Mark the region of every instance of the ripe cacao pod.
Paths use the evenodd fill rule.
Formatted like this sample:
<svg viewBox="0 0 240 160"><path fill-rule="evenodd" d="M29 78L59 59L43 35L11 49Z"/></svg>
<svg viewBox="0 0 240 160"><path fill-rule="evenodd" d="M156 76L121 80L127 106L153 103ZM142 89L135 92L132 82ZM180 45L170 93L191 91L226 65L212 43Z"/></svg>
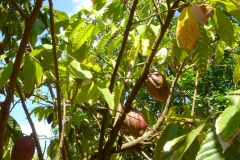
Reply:
<svg viewBox="0 0 240 160"><path fill-rule="evenodd" d="M170 93L170 89L168 83L166 79L161 73L156 72L152 72L148 74L146 79L145 82L146 87L148 91L152 97L158 100L163 101L167 100Z"/></svg>
<svg viewBox="0 0 240 160"><path fill-rule="evenodd" d="M142 112L141 112L136 109L131 109L126 115L124 122L125 127L127 128L131 135L135 137L139 137L143 135L144 134L147 127L146 120Z"/></svg>
<svg viewBox="0 0 240 160"><path fill-rule="evenodd" d="M11 156L12 160L31 160L33 158L35 151L35 144L34 140L32 136L24 136L20 138L15 142L15 143L13 147Z"/></svg>

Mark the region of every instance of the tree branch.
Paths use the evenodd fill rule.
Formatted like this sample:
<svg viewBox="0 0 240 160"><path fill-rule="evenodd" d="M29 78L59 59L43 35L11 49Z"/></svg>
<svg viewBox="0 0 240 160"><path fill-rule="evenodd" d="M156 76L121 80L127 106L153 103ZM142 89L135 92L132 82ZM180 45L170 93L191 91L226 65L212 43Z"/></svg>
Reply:
<svg viewBox="0 0 240 160"><path fill-rule="evenodd" d="M36 146L38 154L38 156L39 160L43 160L43 155L41 149L40 143L39 142L38 135L35 128L34 124L28 111L27 107L25 103L25 101L20 88L18 84L16 84L16 89L21 101L22 105L23 108L26 115L28 121L32 130L33 136Z"/></svg>
<svg viewBox="0 0 240 160"><path fill-rule="evenodd" d="M28 18L20 7L16 2L15 0L10 0L11 2L19 13L22 17L24 21L25 19L25 22Z"/></svg>
<svg viewBox="0 0 240 160"><path fill-rule="evenodd" d="M151 52L150 53L142 70L141 74L134 87L125 104L124 112L127 113L131 107L131 105L136 96L146 77L152 61L154 57L160 43L168 27L169 26L175 11L171 10L177 8L180 1L181 0L176 0L173 5L171 9L168 12L164 25L161 26L160 34L159 34L154 43L152 46ZM110 136L106 145L103 151L103 159L106 160L112 148L121 126L125 118L125 114L123 114L119 119L116 124L112 129ZM160 123L159 125L162 123L159 122L157 123ZM169 102L170 104L170 100L171 100L170 98Z"/></svg>
<svg viewBox="0 0 240 160"><path fill-rule="evenodd" d="M32 12L31 13L29 18L25 20L25 27L22 39L19 46L16 57L13 67L10 79L8 91L6 98L4 102L1 106L0 121L0 147L0 158L1 160L3 156L3 152L4 138L6 128L7 120L8 119L11 102L13 97L17 79L18 74L19 70L22 60L30 35L32 28L37 17L41 7L42 7L42 4L43 0L36 0L35 5Z"/></svg>
<svg viewBox="0 0 240 160"><path fill-rule="evenodd" d="M54 64L54 68L56 80L56 84L57 101L58 124L59 126L59 140L61 144L61 140L62 140L64 144L64 142L62 137L64 136L62 129L62 119L61 102L61 93L59 81L58 63L58 59L56 49L55 31L54 30L53 12L53 5L52 0L49 0L50 24L50 31L52 39L53 52ZM62 152L63 159L66 159L66 155L63 147L60 146L60 148ZM60 155L59 158L61 157Z"/></svg>
<svg viewBox="0 0 240 160"><path fill-rule="evenodd" d="M119 52L118 56L113 73L111 79L109 89L111 93L112 93L114 85L115 80L120 63L125 47L127 43L128 36L132 25L132 21L134 16L134 13L138 3L138 0L134 0L132 8L130 12L129 18L124 34L124 36L121 48ZM98 160L101 160L102 158L102 149L104 138L106 125L107 119L108 110L105 110L103 114L102 126L100 136L98 151ZM107 108L108 108L107 104L106 107Z"/></svg>

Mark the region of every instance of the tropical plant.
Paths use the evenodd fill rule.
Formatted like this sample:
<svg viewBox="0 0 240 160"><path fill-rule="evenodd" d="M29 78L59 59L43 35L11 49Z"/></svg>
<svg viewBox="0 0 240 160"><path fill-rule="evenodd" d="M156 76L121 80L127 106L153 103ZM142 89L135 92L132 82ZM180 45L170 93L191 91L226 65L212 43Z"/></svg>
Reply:
<svg viewBox="0 0 240 160"><path fill-rule="evenodd" d="M0 77L0 90L4 99L1 103L0 122L0 159L10 159L13 145L23 134L21 128L15 118L9 115L16 104L21 103L32 130L32 135L37 149L38 159L43 160L45 149L48 159L141 159L199 159L235 159L240 156L238 152L239 136L240 92L239 88L240 74L240 52L239 47L240 21L240 2L232 0L212 0L202 1L168 0L164 1L146 0L98 0L92 0L93 6L90 10L83 9L70 16L66 13L53 8L52 0L48 0L50 6L42 6L43 0L28 1L18 0L2 0L0 8L0 30L2 34L2 40L0 44L0 58L1 62ZM144 83L149 72L158 72L165 76L170 86L170 91L167 101L156 100L148 92ZM136 113L143 113L145 118L140 124L146 123L147 129L144 134L139 137L134 137L123 124L127 113L133 109L137 109ZM35 116L40 121L46 121L51 124L54 137L50 139L50 144L45 148L41 148L38 135L34 126L31 115ZM37 107L30 109L26 106L26 101L32 101ZM150 85L154 91L155 87L161 83L153 78L155 85Z"/></svg>

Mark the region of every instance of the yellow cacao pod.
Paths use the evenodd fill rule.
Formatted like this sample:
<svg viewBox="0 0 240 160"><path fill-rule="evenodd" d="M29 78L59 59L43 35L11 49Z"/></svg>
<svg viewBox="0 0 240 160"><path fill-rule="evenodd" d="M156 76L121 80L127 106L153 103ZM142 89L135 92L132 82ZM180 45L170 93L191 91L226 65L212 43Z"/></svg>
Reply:
<svg viewBox="0 0 240 160"><path fill-rule="evenodd" d="M154 98L161 101L165 101L167 100L170 93L170 89L168 83L166 79L161 73L157 72L152 72L148 74L146 79L145 82L146 87L150 95Z"/></svg>

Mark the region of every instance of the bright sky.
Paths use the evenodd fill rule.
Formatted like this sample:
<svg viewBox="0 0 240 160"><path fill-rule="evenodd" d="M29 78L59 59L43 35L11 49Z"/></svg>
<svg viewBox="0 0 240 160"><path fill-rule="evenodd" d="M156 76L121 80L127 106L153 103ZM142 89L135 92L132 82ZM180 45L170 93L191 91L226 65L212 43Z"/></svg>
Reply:
<svg viewBox="0 0 240 160"><path fill-rule="evenodd" d="M75 13L81 9L83 7L88 9L89 8L93 5L92 4L91 0L52 0L53 2L53 8L58 10L66 12L69 15L71 15ZM22 108L21 104L19 103L20 104L16 105L10 114L19 124L21 127L23 133L28 134L28 135L32 133L30 126L27 120L23 109ZM38 135L43 135L49 137L47 138L51 138L52 136L51 130L50 132L51 127L46 121L38 122L38 120L32 116L36 130L37 130ZM27 105L29 109L36 107L36 104L32 104L32 102L28 101L26 101L26 105ZM43 6L48 6L48 0L44 0ZM42 148L44 145L45 140L40 141ZM1 95L0 96L0 100L3 101L5 97ZM47 145L49 144L49 140L47 140Z"/></svg>

